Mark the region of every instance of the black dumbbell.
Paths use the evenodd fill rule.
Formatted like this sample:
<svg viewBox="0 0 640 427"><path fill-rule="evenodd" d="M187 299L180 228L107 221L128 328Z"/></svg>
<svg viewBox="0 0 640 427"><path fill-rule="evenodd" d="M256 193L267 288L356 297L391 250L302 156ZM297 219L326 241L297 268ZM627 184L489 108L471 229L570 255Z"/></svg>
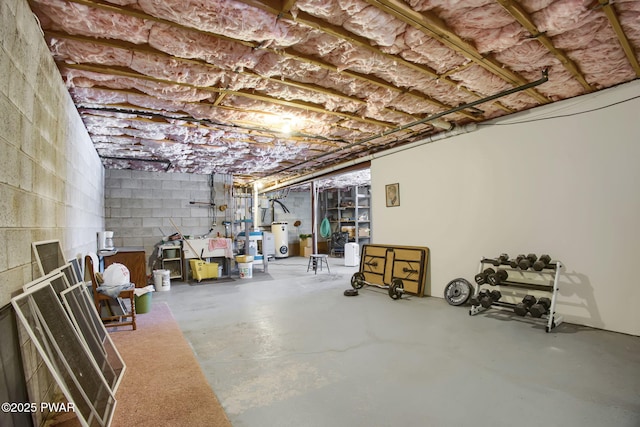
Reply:
<svg viewBox="0 0 640 427"><path fill-rule="evenodd" d="M526 270L530 268L536 261L537 260L537 256L535 254L529 253L526 258L524 258L520 261L518 265L521 270Z"/></svg>
<svg viewBox="0 0 640 427"><path fill-rule="evenodd" d="M543 297L538 300L536 304L534 304L530 307L529 311L532 317L537 318L541 317L548 312L551 305L551 299Z"/></svg>
<svg viewBox="0 0 640 427"><path fill-rule="evenodd" d="M485 308L489 308L494 302L498 301L501 297L502 296L500 292L496 290L493 290L489 292L483 292L487 290L482 290L484 291L481 291L481 295L479 300L480 304L481 305Z"/></svg>
<svg viewBox="0 0 640 427"><path fill-rule="evenodd" d="M512 268L516 268L518 267L521 260L525 258L526 258L524 254L519 254L515 259L511 259L509 262L509 264Z"/></svg>
<svg viewBox="0 0 640 427"><path fill-rule="evenodd" d="M482 272L475 275L474 279L475 281L479 286L484 284L487 283L488 276L495 273L495 270L492 268L487 268Z"/></svg>
<svg viewBox="0 0 640 427"><path fill-rule="evenodd" d="M547 267L551 261L551 257L549 255L545 254L546 255L541 255L539 259L533 263L533 269L536 271L540 271Z"/></svg>
<svg viewBox="0 0 640 427"><path fill-rule="evenodd" d="M487 289L483 289L478 292L478 294L471 297L470 300L471 305L474 306L481 305L481 303L485 298L489 298L490 297L490 293Z"/></svg>
<svg viewBox="0 0 640 427"><path fill-rule="evenodd" d="M504 253L495 259L491 260L491 263L496 267L507 263L509 259L509 255L505 253Z"/></svg>
<svg viewBox="0 0 640 427"><path fill-rule="evenodd" d="M537 300L536 299L533 295L526 295L523 299L521 303L516 304L515 308L514 306L514 311L517 315L521 316L525 316L529 310L529 308L535 304L536 304Z"/></svg>
<svg viewBox="0 0 640 427"><path fill-rule="evenodd" d="M485 308L489 308L492 305L493 301L491 297L491 295L489 291L485 289L484 289L480 291L479 296L479 301L481 306Z"/></svg>
<svg viewBox="0 0 640 427"><path fill-rule="evenodd" d="M508 274L506 270L500 268L498 269L497 269L495 273L487 275L487 280L490 285L494 286L498 285L504 281L508 278Z"/></svg>

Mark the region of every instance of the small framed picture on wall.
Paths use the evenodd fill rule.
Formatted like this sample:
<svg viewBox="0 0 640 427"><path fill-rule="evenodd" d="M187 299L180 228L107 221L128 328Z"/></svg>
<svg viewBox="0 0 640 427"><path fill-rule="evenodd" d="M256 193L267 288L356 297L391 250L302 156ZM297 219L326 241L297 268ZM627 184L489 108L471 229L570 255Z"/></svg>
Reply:
<svg viewBox="0 0 640 427"><path fill-rule="evenodd" d="M393 184L389 184L385 186L386 194L386 206L391 207L400 206L399 191L399 183L395 183Z"/></svg>

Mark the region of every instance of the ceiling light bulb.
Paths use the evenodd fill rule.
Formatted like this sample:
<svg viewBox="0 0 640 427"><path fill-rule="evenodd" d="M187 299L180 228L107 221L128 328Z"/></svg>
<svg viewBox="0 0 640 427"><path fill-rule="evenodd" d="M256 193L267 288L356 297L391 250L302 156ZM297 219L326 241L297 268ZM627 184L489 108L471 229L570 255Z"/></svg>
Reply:
<svg viewBox="0 0 640 427"><path fill-rule="evenodd" d="M291 128L291 121L290 119L286 119L283 121L282 128L282 132L286 134L290 134L292 129Z"/></svg>

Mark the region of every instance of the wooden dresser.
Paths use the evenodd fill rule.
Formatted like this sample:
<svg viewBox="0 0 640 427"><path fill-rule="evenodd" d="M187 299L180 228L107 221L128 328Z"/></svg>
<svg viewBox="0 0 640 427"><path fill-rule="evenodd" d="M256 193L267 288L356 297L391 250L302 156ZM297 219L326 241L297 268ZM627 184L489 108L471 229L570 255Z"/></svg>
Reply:
<svg viewBox="0 0 640 427"><path fill-rule="evenodd" d="M138 288L147 286L146 259L145 251L143 247L125 247L123 248L117 248L117 253L113 255L104 256L104 266L105 270L110 264L119 263L124 265L129 269L131 282Z"/></svg>

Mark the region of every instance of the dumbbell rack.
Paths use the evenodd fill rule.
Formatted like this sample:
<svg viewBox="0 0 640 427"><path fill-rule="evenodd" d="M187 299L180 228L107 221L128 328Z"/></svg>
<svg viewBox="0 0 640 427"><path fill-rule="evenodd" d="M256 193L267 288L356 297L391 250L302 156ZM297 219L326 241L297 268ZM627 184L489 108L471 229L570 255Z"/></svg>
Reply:
<svg viewBox="0 0 640 427"><path fill-rule="evenodd" d="M551 295L551 304L547 314L543 314L541 318L546 320L545 332L549 332L554 328L561 324L563 320L563 316L557 316L555 312L556 299L558 291L559 277L562 266L561 261L554 261L540 271L526 270L522 270L518 268L514 268L504 262L499 266L495 266L494 259L482 258L479 265L479 269L478 273L482 273L486 265L502 268L509 273L508 280L502 281L498 286L503 287L528 289L549 292ZM545 275L553 275L553 281L542 280L536 283L514 280L513 277L517 275L512 273L519 273L522 278L525 272L537 275L544 280ZM513 310L516 304L502 301L496 301L488 308L495 307ZM468 315L474 315L488 309L480 305L472 305ZM486 285L477 286L473 295L476 296L480 293L480 288Z"/></svg>

